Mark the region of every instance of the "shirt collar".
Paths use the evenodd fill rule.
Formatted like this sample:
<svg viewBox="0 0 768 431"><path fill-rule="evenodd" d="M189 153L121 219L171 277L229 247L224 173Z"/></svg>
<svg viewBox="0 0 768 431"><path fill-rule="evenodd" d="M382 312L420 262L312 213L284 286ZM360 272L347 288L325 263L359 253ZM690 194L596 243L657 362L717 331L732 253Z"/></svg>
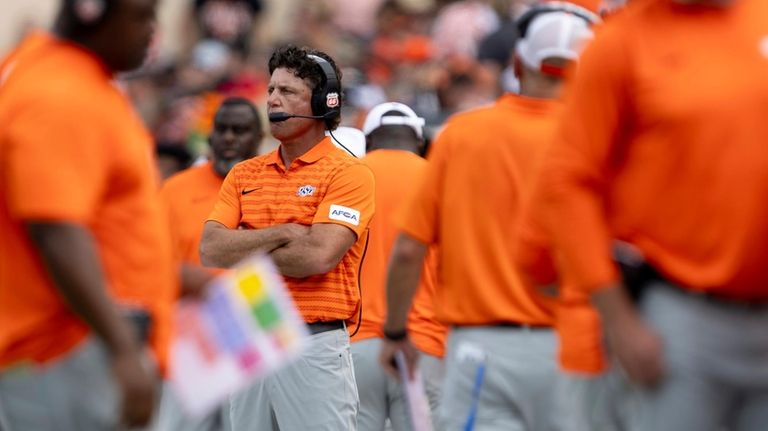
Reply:
<svg viewBox="0 0 768 431"><path fill-rule="evenodd" d="M319 160L336 148L327 135L326 137L304 154L298 157L295 161L300 161L305 164L311 164ZM280 146L268 157L267 164L276 164L284 169L284 165L280 155Z"/></svg>

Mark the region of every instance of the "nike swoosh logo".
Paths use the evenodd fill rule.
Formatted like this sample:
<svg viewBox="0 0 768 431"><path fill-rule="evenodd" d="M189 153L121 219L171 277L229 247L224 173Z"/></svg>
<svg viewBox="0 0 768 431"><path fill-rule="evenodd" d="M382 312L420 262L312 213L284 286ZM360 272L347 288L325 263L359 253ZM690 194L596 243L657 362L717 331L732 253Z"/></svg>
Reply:
<svg viewBox="0 0 768 431"><path fill-rule="evenodd" d="M258 187L248 190L242 190L241 194L244 195L248 194L257 190L259 190L263 187Z"/></svg>

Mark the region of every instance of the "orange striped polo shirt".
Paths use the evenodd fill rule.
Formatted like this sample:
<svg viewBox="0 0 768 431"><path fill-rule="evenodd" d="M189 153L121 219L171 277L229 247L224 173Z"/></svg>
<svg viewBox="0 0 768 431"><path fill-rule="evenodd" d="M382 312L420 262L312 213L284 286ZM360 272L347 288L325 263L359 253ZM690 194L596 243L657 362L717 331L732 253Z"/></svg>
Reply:
<svg viewBox="0 0 768 431"><path fill-rule="evenodd" d="M345 226L356 234L357 240L334 269L328 273L299 279L285 276L286 283L296 305L306 322L354 320L359 309L360 299L358 276L367 241L369 223L374 211L374 177L369 168L332 144L330 138L325 138L308 152L298 158L286 169L277 149L265 155L253 158L236 165L225 179L219 194L219 198L208 220L216 221L231 229L239 227L258 229L280 224L293 223L308 225L319 223L332 223Z"/></svg>

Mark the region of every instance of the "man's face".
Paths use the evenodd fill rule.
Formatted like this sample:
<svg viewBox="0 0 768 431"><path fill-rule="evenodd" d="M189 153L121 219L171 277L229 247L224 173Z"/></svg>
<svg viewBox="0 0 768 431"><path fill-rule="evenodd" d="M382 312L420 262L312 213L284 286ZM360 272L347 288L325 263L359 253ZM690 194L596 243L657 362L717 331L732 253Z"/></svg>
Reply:
<svg viewBox="0 0 768 431"><path fill-rule="evenodd" d="M142 65L152 38L155 29L157 0L117 0L115 6L116 10L112 13L104 26L105 32L100 36L112 40L112 49L107 55L111 58L106 59L112 68L118 71L126 71L135 69Z"/></svg>
<svg viewBox="0 0 768 431"><path fill-rule="evenodd" d="M256 155L259 143L262 137L262 132L257 128L253 110L245 105L229 105L219 109L214 120L214 127L209 139L213 154L214 166L219 174L223 176L237 163L252 157Z"/></svg>
<svg viewBox="0 0 768 431"><path fill-rule="evenodd" d="M272 74L268 89L268 113L284 112L292 114L312 116L311 101L312 91L308 81L294 75L293 71L285 68L276 68ZM297 137L304 133L315 124L316 120L297 118L293 118L286 121L275 123L270 123L270 129L273 136L281 141Z"/></svg>

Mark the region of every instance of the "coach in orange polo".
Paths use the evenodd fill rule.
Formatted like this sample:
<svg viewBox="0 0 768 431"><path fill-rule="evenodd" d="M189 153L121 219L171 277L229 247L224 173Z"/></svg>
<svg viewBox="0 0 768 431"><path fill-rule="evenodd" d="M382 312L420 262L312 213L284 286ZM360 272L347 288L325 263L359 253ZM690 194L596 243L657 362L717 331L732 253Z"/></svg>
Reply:
<svg viewBox="0 0 768 431"><path fill-rule="evenodd" d="M340 121L340 74L333 60L325 53L287 45L275 51L269 61L270 78L268 105L271 134L281 142L277 150L236 165L225 179L218 201L204 228L200 251L203 265L228 267L255 251L269 252L283 275L295 302L313 334L310 345L298 361L232 398L231 417L234 429L283 430L353 430L357 428L358 397L351 360L346 323L357 318L360 308L358 274L367 241L368 225L374 210L374 180L372 172L354 157L335 147L324 131L336 129Z"/></svg>

